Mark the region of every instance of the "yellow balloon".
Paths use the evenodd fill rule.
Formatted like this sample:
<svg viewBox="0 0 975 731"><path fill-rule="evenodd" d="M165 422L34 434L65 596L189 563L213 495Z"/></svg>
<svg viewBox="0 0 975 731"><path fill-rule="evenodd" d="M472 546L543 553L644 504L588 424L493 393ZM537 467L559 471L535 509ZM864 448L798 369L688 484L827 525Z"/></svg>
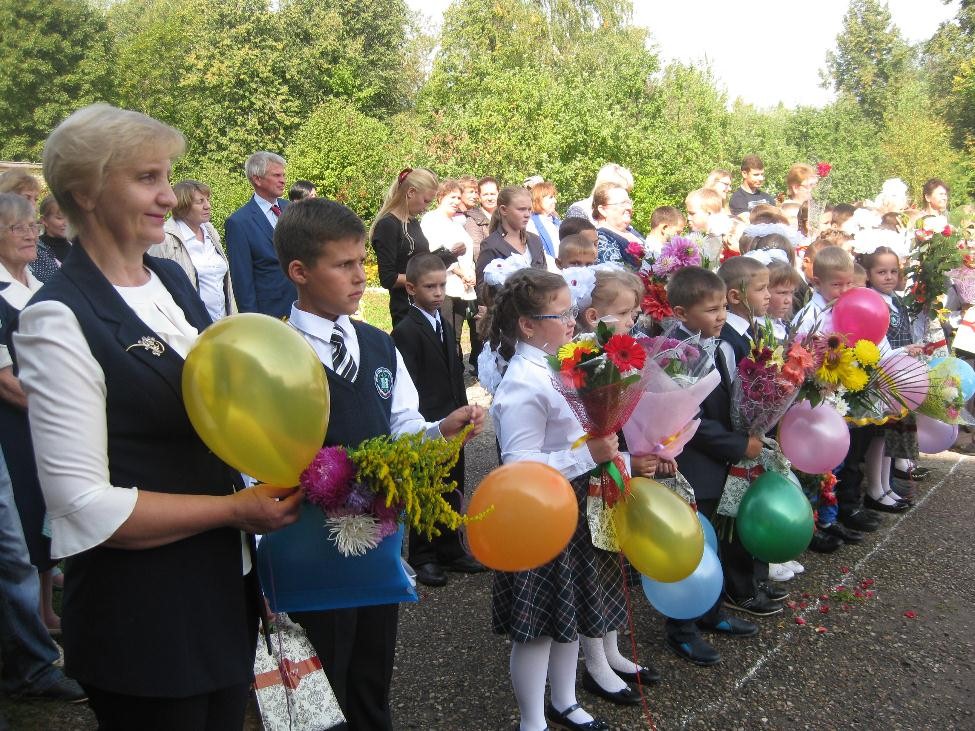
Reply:
<svg viewBox="0 0 975 731"><path fill-rule="evenodd" d="M618 503L613 512L614 525L622 552L640 573L659 582L675 582L685 579L693 573L702 559L705 544L703 529L693 509L663 484L641 477L631 479L631 493L627 499Z"/></svg>
<svg viewBox="0 0 975 731"><path fill-rule="evenodd" d="M262 314L244 313L223 319L205 330L188 353L182 375L183 400L192 425L209 448L227 464L263 482L284 486L297 485L300 473L309 465L323 444L329 417L329 393L324 367L311 347L297 332L282 321Z"/></svg>

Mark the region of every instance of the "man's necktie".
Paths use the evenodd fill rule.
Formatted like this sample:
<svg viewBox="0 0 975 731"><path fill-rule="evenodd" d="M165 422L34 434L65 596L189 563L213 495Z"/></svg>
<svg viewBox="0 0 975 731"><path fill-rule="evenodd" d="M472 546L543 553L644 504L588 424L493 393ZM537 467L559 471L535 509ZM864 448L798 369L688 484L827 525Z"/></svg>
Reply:
<svg viewBox="0 0 975 731"><path fill-rule="evenodd" d="M443 342L443 331L441 322L438 318L436 321L435 330L437 336L440 341Z"/></svg>
<svg viewBox="0 0 975 731"><path fill-rule="evenodd" d="M280 207L275 203L270 208L271 212L277 217L280 217L282 211Z"/></svg>
<svg viewBox="0 0 975 731"><path fill-rule="evenodd" d="M355 379L357 372L357 367L353 359L347 349L344 342L344 331L337 325L335 324L330 340L333 349L332 354L334 372L351 382Z"/></svg>

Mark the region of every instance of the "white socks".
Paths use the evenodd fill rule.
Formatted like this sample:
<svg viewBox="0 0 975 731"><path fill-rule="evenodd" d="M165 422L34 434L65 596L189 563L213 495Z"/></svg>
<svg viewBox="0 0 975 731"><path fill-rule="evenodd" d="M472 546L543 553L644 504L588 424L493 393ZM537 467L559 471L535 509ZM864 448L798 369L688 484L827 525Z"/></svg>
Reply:
<svg viewBox="0 0 975 731"><path fill-rule="evenodd" d="M614 669L608 661L608 654L604 646L606 638L591 638L580 635L580 642L587 670L599 686L608 692L614 693L624 689L626 684L614 671ZM616 650L614 641L612 649Z"/></svg>
<svg viewBox="0 0 975 731"><path fill-rule="evenodd" d="M885 440L883 436L873 438L865 455L866 479L866 491L871 498L886 505L893 505L898 501L889 495L890 485L891 458L885 456Z"/></svg>
<svg viewBox="0 0 975 731"><path fill-rule="evenodd" d="M521 718L520 731L543 731L548 727L544 712L544 700L547 669L552 642L550 638L544 637L528 643L512 643L510 662L510 675Z"/></svg>
<svg viewBox="0 0 975 731"><path fill-rule="evenodd" d="M632 673L637 673L641 667L623 655L618 648L618 632L614 630L607 632L603 639L604 650L608 663L613 670L617 672Z"/></svg>
<svg viewBox="0 0 975 731"><path fill-rule="evenodd" d="M548 668L549 680L551 688L551 702L556 711L564 713L566 709L577 704L575 688L579 649L579 640L569 643L552 642ZM582 724L592 721L593 717L580 707L567 716L568 720Z"/></svg>

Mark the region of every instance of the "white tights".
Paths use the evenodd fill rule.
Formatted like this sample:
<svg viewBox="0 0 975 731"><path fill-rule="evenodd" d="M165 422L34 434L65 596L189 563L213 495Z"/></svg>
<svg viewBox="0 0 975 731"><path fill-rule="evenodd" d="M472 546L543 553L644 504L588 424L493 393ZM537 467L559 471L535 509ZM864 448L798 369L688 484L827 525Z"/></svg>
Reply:
<svg viewBox="0 0 975 731"><path fill-rule="evenodd" d="M555 709L561 712L577 703L575 691L576 668L578 660L579 642L563 643L553 642L549 637L542 637L527 643L512 643L510 662L510 671L512 683L521 718L520 731L542 731L548 727L544 713L544 701L546 673L551 685L551 702ZM567 716L574 723L587 723L593 717L580 708Z"/></svg>

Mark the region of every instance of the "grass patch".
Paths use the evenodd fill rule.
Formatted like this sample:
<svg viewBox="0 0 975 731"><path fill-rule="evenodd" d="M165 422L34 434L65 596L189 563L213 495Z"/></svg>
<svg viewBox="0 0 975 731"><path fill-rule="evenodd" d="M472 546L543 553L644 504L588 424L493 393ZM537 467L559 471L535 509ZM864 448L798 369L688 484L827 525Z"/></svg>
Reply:
<svg viewBox="0 0 975 731"><path fill-rule="evenodd" d="M386 332L390 332L392 328L389 306L389 295L387 290L370 288L364 292L360 304L360 314L363 321Z"/></svg>

